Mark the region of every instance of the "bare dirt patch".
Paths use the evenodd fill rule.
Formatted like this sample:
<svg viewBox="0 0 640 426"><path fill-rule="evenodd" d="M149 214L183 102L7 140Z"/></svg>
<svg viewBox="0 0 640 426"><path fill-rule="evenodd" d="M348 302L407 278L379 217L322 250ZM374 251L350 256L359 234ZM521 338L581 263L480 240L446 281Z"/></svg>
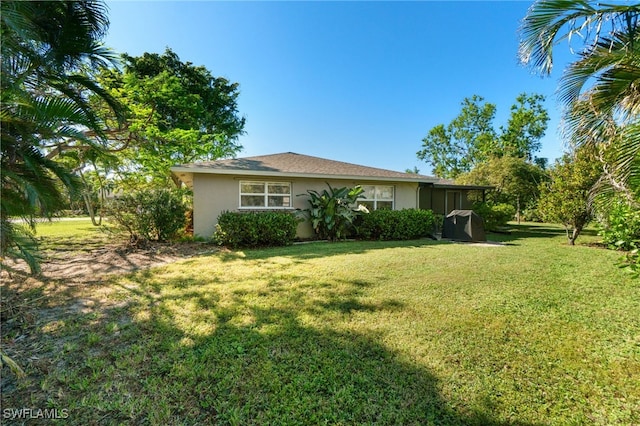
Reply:
<svg viewBox="0 0 640 426"><path fill-rule="evenodd" d="M43 252L42 271L37 279L45 281L55 280L70 283L88 283L100 281L108 275L127 273L162 265L199 255L213 252L217 250L214 246L203 243L149 243L142 247L133 247L123 244L109 244L102 247L80 250L76 248L47 250ZM27 279L28 266L24 262L7 259L2 271L2 277L3 282Z"/></svg>
<svg viewBox="0 0 640 426"><path fill-rule="evenodd" d="M0 341L3 352L17 362L26 373L26 379L19 379L4 368L0 369L0 399L3 406L22 407L21 401L27 400L28 396L42 393L41 387L50 372L55 370L55 364L67 347L79 346L85 333L78 327L78 333L56 338L56 330L69 324L119 308L126 308L128 301L110 297L117 289L109 285L103 285L109 277L147 269L214 252L219 249L209 244L192 242L172 244L164 243L150 243L143 247L132 247L122 243L110 243L97 246L88 244L59 244L42 252L41 275L30 275L26 262L4 259L0 276Z"/></svg>

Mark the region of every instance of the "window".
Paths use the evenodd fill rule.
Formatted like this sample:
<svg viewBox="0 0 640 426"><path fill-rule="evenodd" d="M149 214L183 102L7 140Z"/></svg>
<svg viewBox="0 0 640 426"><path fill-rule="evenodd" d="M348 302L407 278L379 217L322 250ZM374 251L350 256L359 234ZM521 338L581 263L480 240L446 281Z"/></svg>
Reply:
<svg viewBox="0 0 640 426"><path fill-rule="evenodd" d="M381 209L393 210L394 204L394 186L384 186L362 185L363 190L362 198L358 199L358 203L364 205L370 210L383 210Z"/></svg>
<svg viewBox="0 0 640 426"><path fill-rule="evenodd" d="M291 208L291 184L286 182L270 182L240 181L240 208L257 208L272 209Z"/></svg>

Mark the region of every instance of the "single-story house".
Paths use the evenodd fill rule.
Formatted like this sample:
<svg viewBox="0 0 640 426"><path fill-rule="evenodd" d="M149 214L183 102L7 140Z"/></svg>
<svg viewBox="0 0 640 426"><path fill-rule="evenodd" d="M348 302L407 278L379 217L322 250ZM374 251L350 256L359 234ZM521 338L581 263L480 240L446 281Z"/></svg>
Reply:
<svg viewBox="0 0 640 426"><path fill-rule="evenodd" d="M308 208L308 197L297 195L307 195L307 190L323 191L328 184L335 188L361 185L365 191L359 202L372 210L385 208L397 210L409 208L432 209L435 213L444 215L455 209L468 209L472 207L468 195L470 191L481 191L482 195L489 187L457 185L452 181L424 175L392 171L288 152L278 154L203 162L175 166L170 169L176 177L193 190L193 223L195 235L208 238L214 234L218 216L225 211L293 210ZM306 238L314 235L309 221L300 223L297 232L299 237Z"/></svg>

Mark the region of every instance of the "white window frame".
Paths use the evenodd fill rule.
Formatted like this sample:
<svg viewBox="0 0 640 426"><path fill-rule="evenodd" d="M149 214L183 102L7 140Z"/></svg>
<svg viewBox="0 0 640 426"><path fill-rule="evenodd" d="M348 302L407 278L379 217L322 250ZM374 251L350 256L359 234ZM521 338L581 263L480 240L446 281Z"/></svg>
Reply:
<svg viewBox="0 0 640 426"><path fill-rule="evenodd" d="M290 182L262 181L244 180L239 182L239 195L238 204L240 210L283 210L292 209L292 183ZM242 195L247 196L257 196L262 195L264 198L264 206L242 206ZM268 197L273 197L277 196L282 198L289 197L289 205L285 206L268 206ZM263 193L243 193L242 188L243 184L258 185L263 185L264 191ZM289 187L289 194L269 193L268 191L269 185L285 185Z"/></svg>
<svg viewBox="0 0 640 426"><path fill-rule="evenodd" d="M374 187L374 198L370 199L371 198L364 198L362 197L358 198L358 202L372 202L374 207L373 206L373 211L378 209L377 205L379 201L384 202L391 202L391 210L395 210L395 198L396 190L395 185L375 185L369 184L360 186L364 189L367 187ZM388 198L378 198L377 193L378 193L377 188L382 186L387 187L391 187L392 191L392 197L387 199ZM367 193L365 192L363 195Z"/></svg>

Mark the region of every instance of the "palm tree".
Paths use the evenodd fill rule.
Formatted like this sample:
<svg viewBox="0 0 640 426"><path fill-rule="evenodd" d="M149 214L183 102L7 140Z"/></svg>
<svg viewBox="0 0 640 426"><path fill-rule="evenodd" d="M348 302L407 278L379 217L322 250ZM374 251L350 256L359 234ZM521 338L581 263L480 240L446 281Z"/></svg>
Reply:
<svg viewBox="0 0 640 426"><path fill-rule="evenodd" d="M114 63L115 56L100 44L109 24L104 3L94 1L64 1L40 2L3 1L0 6L2 68L0 109L1 141L1 163L0 248L2 256L11 255L24 258L34 272L38 270L38 263L33 251L34 243L28 232L34 229L34 218L36 214L50 215L63 201L59 183L74 191L79 185L79 180L51 154L56 147L82 145L83 149L99 151L104 140L101 123L88 102L86 93L92 93L104 99L116 112L121 110L118 105L92 78L93 71ZM23 227L10 221L12 217L24 218L27 226ZM97 136L93 139L86 136L87 129Z"/></svg>
<svg viewBox="0 0 640 426"><path fill-rule="evenodd" d="M604 167L603 176L595 188L600 195L615 193L624 195L630 203L637 205L640 199L640 32L638 28L640 5L636 3L604 4L580 0L538 0L532 5L523 21L521 28L520 58L522 62L544 75L550 74L553 66L553 48L562 41L567 41L572 48L577 38L579 43L578 59L568 66L561 77L558 92L560 102L564 105L564 130L568 139L577 146L593 145L598 148Z"/></svg>

